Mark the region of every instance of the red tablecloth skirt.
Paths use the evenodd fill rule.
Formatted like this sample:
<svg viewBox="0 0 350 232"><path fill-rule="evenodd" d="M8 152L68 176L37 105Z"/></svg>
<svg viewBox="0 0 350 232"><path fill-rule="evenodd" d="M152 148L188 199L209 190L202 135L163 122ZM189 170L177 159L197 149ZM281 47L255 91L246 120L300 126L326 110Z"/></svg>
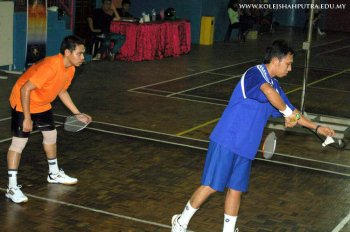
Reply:
<svg viewBox="0 0 350 232"><path fill-rule="evenodd" d="M115 21L117 22L112 22L110 28L111 32L126 35L126 40L124 44L121 48L120 53L117 58L121 60L132 61L136 61L160 59L170 56L178 56L189 52L191 48L191 33L190 22L185 20L179 20L175 21L169 21L149 23L141 23L143 24Z"/></svg>

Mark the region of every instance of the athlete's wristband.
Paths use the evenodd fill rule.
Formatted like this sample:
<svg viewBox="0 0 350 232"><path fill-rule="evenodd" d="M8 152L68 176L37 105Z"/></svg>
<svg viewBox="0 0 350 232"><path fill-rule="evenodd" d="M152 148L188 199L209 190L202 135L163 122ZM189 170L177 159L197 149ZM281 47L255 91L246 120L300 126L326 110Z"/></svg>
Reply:
<svg viewBox="0 0 350 232"><path fill-rule="evenodd" d="M292 115L293 111L290 109L288 105L286 105L286 109L282 111L280 109L280 111L283 115L285 117L290 117L288 116Z"/></svg>
<svg viewBox="0 0 350 232"><path fill-rule="evenodd" d="M317 126L315 130L316 134L318 133L318 129L322 126L318 125Z"/></svg>

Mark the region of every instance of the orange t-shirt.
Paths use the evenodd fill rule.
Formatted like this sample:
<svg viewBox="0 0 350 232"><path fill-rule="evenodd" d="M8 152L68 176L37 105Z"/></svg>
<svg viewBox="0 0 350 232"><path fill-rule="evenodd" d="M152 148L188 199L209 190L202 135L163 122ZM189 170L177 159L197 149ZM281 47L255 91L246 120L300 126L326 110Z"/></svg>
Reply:
<svg viewBox="0 0 350 232"><path fill-rule="evenodd" d="M52 108L51 104L62 90L67 90L70 85L75 73L75 67L73 66L65 68L62 54L58 54L58 55L47 57L32 66L18 79L13 88L10 97L10 103L12 108L16 108L17 111L23 112L20 95L20 89L28 80L37 87L31 91L30 98L30 113L40 113L48 110Z"/></svg>

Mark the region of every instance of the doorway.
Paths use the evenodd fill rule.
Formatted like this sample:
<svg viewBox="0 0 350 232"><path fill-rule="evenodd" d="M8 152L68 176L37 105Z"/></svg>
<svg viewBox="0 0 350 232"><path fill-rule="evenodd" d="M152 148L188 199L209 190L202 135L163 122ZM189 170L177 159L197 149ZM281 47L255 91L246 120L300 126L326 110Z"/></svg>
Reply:
<svg viewBox="0 0 350 232"><path fill-rule="evenodd" d="M76 3L75 8L76 6L75 15L75 27L74 31L75 35L79 36L87 41L89 41L91 36L90 30L88 26L88 22L87 19L90 14L91 16L92 11L95 9L96 3L95 1L87 0L75 0Z"/></svg>

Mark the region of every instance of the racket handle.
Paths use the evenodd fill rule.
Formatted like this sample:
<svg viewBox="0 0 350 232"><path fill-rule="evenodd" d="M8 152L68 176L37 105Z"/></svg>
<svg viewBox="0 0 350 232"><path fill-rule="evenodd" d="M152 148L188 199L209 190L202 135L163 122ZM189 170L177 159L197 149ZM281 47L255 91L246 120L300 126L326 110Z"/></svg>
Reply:
<svg viewBox="0 0 350 232"><path fill-rule="evenodd" d="M302 116L298 113L294 116L296 117L293 117L290 121L293 123L298 121L301 117Z"/></svg>

